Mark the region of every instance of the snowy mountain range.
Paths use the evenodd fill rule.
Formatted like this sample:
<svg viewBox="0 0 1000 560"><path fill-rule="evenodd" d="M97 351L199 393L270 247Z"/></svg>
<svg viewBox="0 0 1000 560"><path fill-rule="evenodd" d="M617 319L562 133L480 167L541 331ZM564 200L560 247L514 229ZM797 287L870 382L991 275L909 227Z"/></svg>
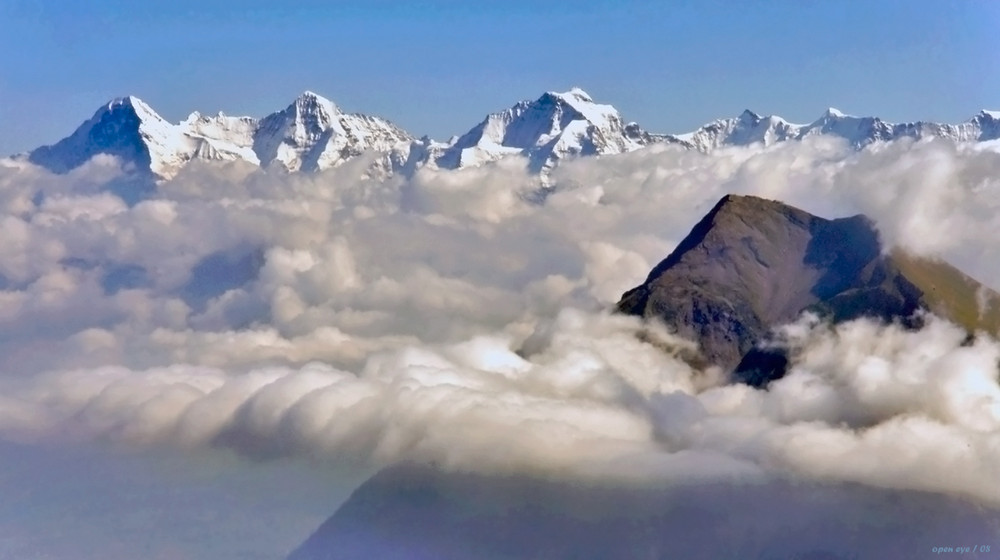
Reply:
<svg viewBox="0 0 1000 560"><path fill-rule="evenodd" d="M929 122L897 123L888 123L877 117L858 117L845 114L831 107L820 118L810 124L794 124L776 116L761 116L748 110L735 118L721 119L705 125L692 133L677 135L677 139L698 150L709 151L724 146L744 146L758 144L768 146L778 142L801 139L814 135L832 135L846 139L853 146L859 149L871 144L905 138L921 139L930 138L943 138L958 142L976 142L1000 139L1000 112L984 110L968 121L955 125Z"/></svg>
<svg viewBox="0 0 1000 560"><path fill-rule="evenodd" d="M877 117L853 117L831 108L811 124L793 124L777 116L762 116L748 110L737 117L713 121L692 132L675 135L650 133L634 122L626 122L614 106L597 103L583 89L575 88L563 93L547 92L537 99L522 101L505 110L492 113L466 133L447 142L415 137L381 117L345 113L331 101L310 91L302 94L286 108L261 118L193 114L177 124L169 123L139 98L131 96L110 100L66 139L19 156L58 173L65 173L101 153L119 157L126 167L161 178L171 178L190 160L244 161L254 165L310 172L332 168L364 153L372 154L375 170L386 173L411 173L422 167L454 169L483 165L515 154L526 158L531 172L544 174L561 162L572 157L621 154L662 142L706 152L726 146L766 146L816 135L830 135L846 139L855 148L902 138L943 138L958 142L976 142L1000 139L1000 112L984 110L966 122L956 125L927 122L890 124Z"/></svg>
<svg viewBox="0 0 1000 560"><path fill-rule="evenodd" d="M177 124L170 124L141 100L133 96L115 99L100 108L70 136L54 144L31 151L27 156L30 161L60 173L75 168L99 153L117 156L140 172L148 172L163 178L170 178L191 160L230 161L241 160L260 166L279 166L290 171L316 171L335 166L367 151L378 153L381 166L388 170L398 170L406 161L414 138L385 119L365 115L344 113L332 102L311 92L305 92L284 109L260 119L224 115L206 116L196 112Z"/></svg>

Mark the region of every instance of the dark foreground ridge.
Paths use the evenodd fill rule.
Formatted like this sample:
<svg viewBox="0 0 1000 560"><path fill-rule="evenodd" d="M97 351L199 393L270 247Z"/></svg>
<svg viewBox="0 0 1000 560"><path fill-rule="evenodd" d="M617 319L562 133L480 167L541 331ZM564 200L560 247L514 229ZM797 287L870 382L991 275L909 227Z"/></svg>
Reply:
<svg viewBox="0 0 1000 560"><path fill-rule="evenodd" d="M1000 530L997 514L971 503L941 495L870 488L854 484L812 484L778 480L751 483L718 482L650 487L559 482L522 475L507 476L448 472L412 465L399 465L380 472L356 490L349 500L291 555L288 560L368 560L625 559L811 558L893 558L925 555L943 539L977 541Z"/></svg>
<svg viewBox="0 0 1000 560"><path fill-rule="evenodd" d="M625 293L616 307L622 312L662 320L680 334L699 342L702 360L734 373L736 379L761 386L784 373L785 355L756 348L777 326L793 321L808 309L837 322L866 316L918 327L918 309L936 311L972 330L983 328L994 331L1000 322L1000 297L947 264L915 258L898 251L886 254L871 220L861 215L837 219L824 219L782 203L751 196L727 195L701 220L671 254L653 269L643 284ZM976 302L978 290L987 296L988 308L984 313Z"/></svg>

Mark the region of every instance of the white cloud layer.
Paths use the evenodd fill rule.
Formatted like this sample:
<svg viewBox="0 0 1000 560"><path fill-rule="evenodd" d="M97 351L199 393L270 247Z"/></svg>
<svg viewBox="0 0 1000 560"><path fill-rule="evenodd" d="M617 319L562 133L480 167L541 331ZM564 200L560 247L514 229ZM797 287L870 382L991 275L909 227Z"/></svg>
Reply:
<svg viewBox="0 0 1000 560"><path fill-rule="evenodd" d="M729 192L766 195L830 217L863 212L875 219L887 241L924 254L943 256L993 287L1000 286L995 232L1000 230L1000 154L938 142L900 143L858 153L826 138L758 150L722 149L707 155L658 146L625 155L567 162L551 178L556 190L541 205L524 201L538 185L518 161L454 172L423 170L412 179L359 179L364 162L313 175L270 173L239 166L190 165L148 200L129 206L101 186L121 178L113 162L98 159L64 177L32 167L0 167L0 385L0 435L24 441L103 438L146 445L231 448L256 459L293 455L374 466L414 458L457 468L562 473L664 481L780 474L958 494L1000 505L1000 390L997 379L998 345L989 336L964 346L964 333L937 319L917 333L860 321L833 328L804 320L786 331L797 355L792 373L767 391L723 384L718 371L695 371L674 355L689 342L605 311L664 257L718 198Z"/></svg>

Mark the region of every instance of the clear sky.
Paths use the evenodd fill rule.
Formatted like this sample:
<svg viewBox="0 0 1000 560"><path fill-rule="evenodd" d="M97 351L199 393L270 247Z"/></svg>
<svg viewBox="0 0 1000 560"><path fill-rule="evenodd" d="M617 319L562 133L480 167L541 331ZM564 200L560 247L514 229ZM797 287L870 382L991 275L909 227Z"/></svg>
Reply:
<svg viewBox="0 0 1000 560"><path fill-rule="evenodd" d="M655 2L469 1L303 1L292 3L252 0L180 0L56 2L0 0L0 154L24 150L65 137L110 97L137 94L170 121L180 120L193 110L261 116L285 106L305 89L316 91L348 110L385 116L415 134L443 139L465 131L491 112L545 92L579 86L654 132L685 132L717 117L735 115L746 108L800 122L812 121L829 105L854 114L876 114L890 120L964 121L980 109L1000 107L1000 2L917 0L893 1L768 2L670 1Z"/></svg>

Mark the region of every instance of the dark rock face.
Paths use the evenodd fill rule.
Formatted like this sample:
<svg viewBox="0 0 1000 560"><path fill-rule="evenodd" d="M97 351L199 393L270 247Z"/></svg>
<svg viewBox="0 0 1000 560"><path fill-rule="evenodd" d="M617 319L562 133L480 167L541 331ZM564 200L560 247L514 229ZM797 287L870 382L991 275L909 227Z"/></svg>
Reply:
<svg viewBox="0 0 1000 560"><path fill-rule="evenodd" d="M900 558L900 546L915 551L929 550L943 539L978 541L1000 530L997 511L945 496L870 488L853 484L825 484L778 480L754 483L720 482L653 487L589 484L545 480L524 475L510 476L444 472L427 467L399 465L380 472L360 487L341 508L289 556L289 560L452 560L698 558Z"/></svg>
<svg viewBox="0 0 1000 560"><path fill-rule="evenodd" d="M120 156L124 162L134 162L137 168L148 170L151 162L149 150L142 138L139 128L142 121L130 103L117 103L105 110L101 110L89 121L85 123L70 136L51 146L44 146L36 149L29 154L29 161L46 168L55 173L66 173L100 153Z"/></svg>
<svg viewBox="0 0 1000 560"><path fill-rule="evenodd" d="M864 216L827 220L784 204L755 197L728 195L720 201L665 260L656 266L643 284L625 293L618 304L618 311L662 320L682 335L699 342L704 359L736 373L737 378L760 386L781 373L773 369L782 364L781 359L752 351L777 326L795 320L804 310L813 310L838 322L868 315L886 320L912 321L913 313L923 306L921 290L903 275L890 256L884 255L873 223Z"/></svg>

